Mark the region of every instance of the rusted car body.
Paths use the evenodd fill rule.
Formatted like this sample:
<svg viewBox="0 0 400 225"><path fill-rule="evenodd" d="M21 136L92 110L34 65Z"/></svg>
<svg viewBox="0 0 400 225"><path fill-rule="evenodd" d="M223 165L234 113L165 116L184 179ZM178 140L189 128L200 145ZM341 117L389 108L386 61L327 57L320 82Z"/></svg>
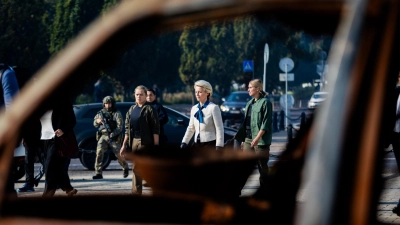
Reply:
<svg viewBox="0 0 400 225"><path fill-rule="evenodd" d="M7 114L3 112L0 117L0 224L97 224L98 220L105 224L208 224L253 224L259 222L266 224L379 224L376 220L376 203L382 187L381 171L382 167L383 129L385 122L385 108L390 89L396 81L399 69L398 57L399 49L399 17L400 1L396 0L225 0L218 1L205 0L150 0L146 1L123 1L116 8L97 20L59 54L38 72L36 85L29 83L22 91ZM289 24L313 31L323 29L335 35L329 59L331 82L327 91L331 94L315 116L313 124L305 135L298 135L302 138L288 145L293 154L289 159L296 162L295 153L304 158L304 165L299 163L302 173L296 171L298 180L294 182L294 189L303 182L309 182L309 192L313 197L297 207L291 198L283 197L290 194L282 189L277 194L290 208L280 208L262 198L245 198L232 202L207 200L199 197L183 198L175 195L147 197L131 196L58 198L49 199L41 198L9 199L4 192L5 182L10 166L18 131L26 120L37 111L38 107L57 90L67 87L81 74L92 75L110 64L110 58L117 57L126 46L144 36L167 30L179 29L185 23L233 17L248 13L258 15L273 14ZM103 216L88 208L99 202L106 198L114 209ZM327 26L318 26L312 21L324 21ZM275 215L288 216L281 223ZM24 206L22 212L17 210L22 202ZM88 210L79 213L76 207ZM219 164L223 169L223 159Z"/></svg>

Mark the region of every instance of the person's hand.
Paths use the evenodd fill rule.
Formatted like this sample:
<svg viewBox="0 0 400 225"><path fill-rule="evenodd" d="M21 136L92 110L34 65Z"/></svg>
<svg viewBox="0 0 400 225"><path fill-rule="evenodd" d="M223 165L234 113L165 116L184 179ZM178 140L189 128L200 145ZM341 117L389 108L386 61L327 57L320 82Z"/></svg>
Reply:
<svg viewBox="0 0 400 225"><path fill-rule="evenodd" d="M57 137L61 137L64 133L61 129L57 129L55 132L55 134Z"/></svg>
<svg viewBox="0 0 400 225"><path fill-rule="evenodd" d="M125 145L122 145L121 149L120 150L120 156L124 157L125 155L125 149L126 149Z"/></svg>
<svg viewBox="0 0 400 225"><path fill-rule="evenodd" d="M25 147L26 147L25 144L25 142L23 138L21 141L21 145Z"/></svg>
<svg viewBox="0 0 400 225"><path fill-rule="evenodd" d="M245 142L241 142L240 148L243 149L244 143Z"/></svg>
<svg viewBox="0 0 400 225"><path fill-rule="evenodd" d="M96 123L101 124L103 124L102 120L99 118L97 120L96 118Z"/></svg>
<svg viewBox="0 0 400 225"><path fill-rule="evenodd" d="M253 139L251 143L251 147L257 146L259 141L259 137L258 139L257 137Z"/></svg>

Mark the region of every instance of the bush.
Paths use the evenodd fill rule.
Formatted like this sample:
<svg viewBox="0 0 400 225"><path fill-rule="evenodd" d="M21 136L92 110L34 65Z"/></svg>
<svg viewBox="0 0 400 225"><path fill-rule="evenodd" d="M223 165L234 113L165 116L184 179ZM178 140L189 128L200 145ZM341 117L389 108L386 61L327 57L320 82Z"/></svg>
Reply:
<svg viewBox="0 0 400 225"><path fill-rule="evenodd" d="M296 100L306 99L310 99L310 98L315 91L315 88L313 87L307 87L305 88L299 87L295 88L293 88L293 96L295 99Z"/></svg>
<svg viewBox="0 0 400 225"><path fill-rule="evenodd" d="M191 104L192 102L192 93L190 92L178 92L176 93L163 93L163 104Z"/></svg>
<svg viewBox="0 0 400 225"><path fill-rule="evenodd" d="M86 94L82 94L78 96L77 96L75 100L75 104L81 104L92 103L94 101L94 97L90 95Z"/></svg>

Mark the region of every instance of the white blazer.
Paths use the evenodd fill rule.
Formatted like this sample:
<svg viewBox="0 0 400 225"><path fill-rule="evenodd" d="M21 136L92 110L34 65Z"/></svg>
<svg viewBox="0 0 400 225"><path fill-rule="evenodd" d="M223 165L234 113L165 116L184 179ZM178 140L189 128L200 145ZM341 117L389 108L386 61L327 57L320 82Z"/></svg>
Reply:
<svg viewBox="0 0 400 225"><path fill-rule="evenodd" d="M200 134L200 142L207 142L216 140L216 146L220 147L224 147L224 128L222 120L221 112L219 108L215 103L209 102L206 108L202 109L203 115L203 122L205 123L200 123L198 119L194 117L195 113L199 110L197 106L198 104L194 105L191 110L189 124L186 131L184 136L182 142L188 144L195 133L195 143L199 132Z"/></svg>

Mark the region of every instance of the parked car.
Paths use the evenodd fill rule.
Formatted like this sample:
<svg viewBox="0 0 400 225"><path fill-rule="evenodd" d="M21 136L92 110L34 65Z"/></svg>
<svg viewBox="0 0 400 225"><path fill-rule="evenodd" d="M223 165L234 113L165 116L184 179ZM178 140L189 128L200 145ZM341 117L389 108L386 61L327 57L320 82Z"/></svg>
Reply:
<svg viewBox="0 0 400 225"><path fill-rule="evenodd" d="M223 121L224 121L225 126L229 126L238 122L241 123L244 118L244 110L247 103L251 98L251 97L247 91L235 91L230 94L226 99L224 98L222 99L223 103L220 106Z"/></svg>
<svg viewBox="0 0 400 225"><path fill-rule="evenodd" d="M321 105L323 101L327 98L328 94L328 92L315 92L311 97L308 103L308 108L310 109L314 109Z"/></svg>
<svg viewBox="0 0 400 225"><path fill-rule="evenodd" d="M77 123L74 130L78 142L79 150L72 158L79 158L83 166L90 170L94 170L97 142L95 136L97 130L93 125L93 120L98 111L102 109L102 103L91 103L87 104L74 105L74 110L76 117ZM175 110L165 106L169 119L168 123L164 125L165 133L168 138L168 145L174 147L179 148L183 137L189 122L189 117ZM117 102L117 107L125 119L126 113L135 102ZM110 149L104 154L103 165L103 169L107 168L112 160L116 160L115 156ZM236 133L236 129L225 127L225 141L230 140Z"/></svg>

